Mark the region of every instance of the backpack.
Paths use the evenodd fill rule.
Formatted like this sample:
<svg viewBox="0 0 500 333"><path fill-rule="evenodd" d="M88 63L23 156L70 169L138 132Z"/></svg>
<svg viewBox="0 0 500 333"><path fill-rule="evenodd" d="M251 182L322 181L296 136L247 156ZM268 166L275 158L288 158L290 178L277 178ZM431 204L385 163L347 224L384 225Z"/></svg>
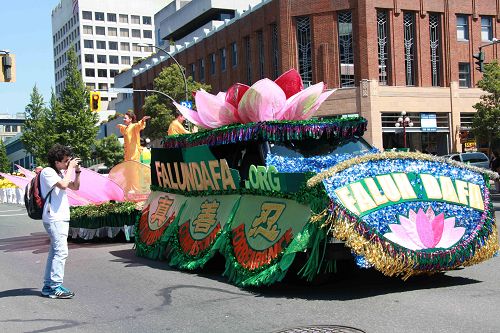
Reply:
<svg viewBox="0 0 500 333"><path fill-rule="evenodd" d="M41 194L40 177L40 173L37 173L33 179L26 185L25 189L24 200L26 209L29 217L36 220L41 220L43 212L44 204L51 194L53 187L49 192L44 199Z"/></svg>

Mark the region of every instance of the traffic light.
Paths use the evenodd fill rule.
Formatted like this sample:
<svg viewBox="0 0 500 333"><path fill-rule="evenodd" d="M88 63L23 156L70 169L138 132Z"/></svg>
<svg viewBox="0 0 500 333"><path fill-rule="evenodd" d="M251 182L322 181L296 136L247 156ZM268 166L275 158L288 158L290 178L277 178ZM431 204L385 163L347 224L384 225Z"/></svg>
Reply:
<svg viewBox="0 0 500 333"><path fill-rule="evenodd" d="M6 53L8 54L0 54L0 82L15 82L15 58L13 54Z"/></svg>
<svg viewBox="0 0 500 333"><path fill-rule="evenodd" d="M476 69L481 72L483 72L484 68L484 51L483 53L480 49L479 53L475 54L473 54L473 58L476 59L475 64L477 65Z"/></svg>
<svg viewBox="0 0 500 333"><path fill-rule="evenodd" d="M97 92L93 91L91 92L90 93L90 109L95 112L100 111L101 105L101 99L100 92Z"/></svg>

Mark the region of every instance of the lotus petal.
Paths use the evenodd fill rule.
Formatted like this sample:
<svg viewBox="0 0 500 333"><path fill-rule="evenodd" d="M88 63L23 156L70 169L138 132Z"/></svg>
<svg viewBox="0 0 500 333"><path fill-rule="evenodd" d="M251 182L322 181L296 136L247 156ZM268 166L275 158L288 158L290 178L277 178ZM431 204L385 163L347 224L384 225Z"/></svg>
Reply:
<svg viewBox="0 0 500 333"><path fill-rule="evenodd" d="M434 237L433 244L432 248L433 247L435 247L439 242L442 236L444 225L444 215L445 214L441 213L432 220L430 220ZM431 214L434 215L434 214L435 213Z"/></svg>
<svg viewBox="0 0 500 333"><path fill-rule="evenodd" d="M79 190L73 191L78 195L95 203L107 202L112 200L117 201L124 201L124 193L122 188L111 179L89 169L81 167L81 180ZM74 175L70 176L74 178Z"/></svg>
<svg viewBox="0 0 500 333"><path fill-rule="evenodd" d="M310 108L308 112L304 113L299 117L296 116L294 119L305 120L310 118L318 109L321 105L332 93L336 91L336 89L332 89L322 93L316 101L314 105Z"/></svg>
<svg viewBox="0 0 500 333"><path fill-rule="evenodd" d="M181 114L189 121L195 125L200 127L207 128L211 128L202 122L202 121L199 116L198 112L197 112L179 104L175 102L173 102L174 105ZM198 91L196 95L197 95L201 92L199 91Z"/></svg>
<svg viewBox="0 0 500 333"><path fill-rule="evenodd" d="M304 89L302 79L298 71L294 69L290 69L277 78L274 82L282 89L285 94L287 100L291 97Z"/></svg>
<svg viewBox="0 0 500 333"><path fill-rule="evenodd" d="M384 237L404 247L409 249L414 250L422 249L422 246L418 245L414 241L402 226L397 224L389 224L390 230L391 228L392 233L388 233L384 234Z"/></svg>
<svg viewBox="0 0 500 333"><path fill-rule="evenodd" d="M243 96L250 87L244 84L238 83L236 83L229 88L226 93L226 102L231 104L235 109L237 108L239 103Z"/></svg>
<svg viewBox="0 0 500 333"><path fill-rule="evenodd" d="M420 239L426 248L431 248L435 246L434 239L434 235L432 225L429 221L426 215L422 209L419 209L417 214L416 225L417 231Z"/></svg>
<svg viewBox="0 0 500 333"><path fill-rule="evenodd" d="M236 111L232 105L228 103L226 103L225 98L221 98L220 96L215 96L209 93L202 91L197 93L196 99L196 103L200 120L210 128L215 128L232 123L237 121L236 115Z"/></svg>
<svg viewBox="0 0 500 333"><path fill-rule="evenodd" d="M455 227L455 217L451 217L453 218L448 218L444 220L444 224L442 236L439 242L435 247L442 248L449 248L457 242L462 238L465 232L465 228L461 227Z"/></svg>
<svg viewBox="0 0 500 333"><path fill-rule="evenodd" d="M21 166L16 164L16 166L21 173L24 174L25 177L31 180L31 179L35 177L35 172L29 170Z"/></svg>
<svg viewBox="0 0 500 333"><path fill-rule="evenodd" d="M400 216L399 219L401 225L412 240L413 242L419 246L419 248L425 248L424 244L422 242L419 237L415 222L416 220L416 213L415 213L411 209L410 212L409 216L412 216L411 211L415 214L412 215L415 217L411 220L403 216Z"/></svg>
<svg viewBox="0 0 500 333"><path fill-rule="evenodd" d="M216 96L219 100L224 101L225 101L226 96L226 92L219 92Z"/></svg>
<svg viewBox="0 0 500 333"><path fill-rule="evenodd" d="M276 115L280 113L286 102L286 96L282 89L274 82L268 79L263 79L256 82L243 96L238 106L238 113L239 117L243 123L264 121L269 120L274 120Z"/></svg>

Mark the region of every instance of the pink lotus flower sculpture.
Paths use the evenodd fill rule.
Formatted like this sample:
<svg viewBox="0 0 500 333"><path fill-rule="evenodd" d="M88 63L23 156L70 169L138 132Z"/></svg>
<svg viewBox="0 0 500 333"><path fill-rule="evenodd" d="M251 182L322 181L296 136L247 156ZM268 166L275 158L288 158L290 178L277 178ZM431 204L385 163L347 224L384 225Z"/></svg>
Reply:
<svg viewBox="0 0 500 333"><path fill-rule="evenodd" d="M192 123L203 128L211 129L235 123L244 123L274 120L303 120L308 119L316 112L319 107L335 90L324 91L325 85L321 82L304 89L303 83L299 73L293 69L288 71L275 80L263 79L258 81L250 87L241 83L237 83L229 88L226 93L221 93L213 95L203 90L197 91L195 95L196 111L190 109L177 103L173 103L179 111Z"/></svg>
<svg viewBox="0 0 500 333"><path fill-rule="evenodd" d="M417 250L433 248L449 248L461 239L465 232L465 228L461 227L455 227L455 217L445 219L443 213L436 215L430 206L425 214L421 208L416 214L413 210L410 210L408 218L404 216L399 216L400 224L388 224L391 231L383 236L395 243L411 250Z"/></svg>

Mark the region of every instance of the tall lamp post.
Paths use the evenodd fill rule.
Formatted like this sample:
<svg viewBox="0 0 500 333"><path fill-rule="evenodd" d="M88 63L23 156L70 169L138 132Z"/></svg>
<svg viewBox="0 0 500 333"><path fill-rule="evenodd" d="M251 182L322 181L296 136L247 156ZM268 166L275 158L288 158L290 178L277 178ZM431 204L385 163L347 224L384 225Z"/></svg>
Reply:
<svg viewBox="0 0 500 333"><path fill-rule="evenodd" d="M152 47L163 52L174 61L182 75L184 81L185 95L185 101L188 101L188 94L187 79L184 72L182 67L176 59L169 53L164 49L156 46L152 44L144 43L139 43L138 46L142 48L147 47Z"/></svg>
<svg viewBox="0 0 500 333"><path fill-rule="evenodd" d="M404 148L407 148L406 132L406 128L409 127L413 127L414 125L408 115L407 117L405 111L402 111L400 116L395 124L396 127L402 127L403 129L403 134Z"/></svg>

